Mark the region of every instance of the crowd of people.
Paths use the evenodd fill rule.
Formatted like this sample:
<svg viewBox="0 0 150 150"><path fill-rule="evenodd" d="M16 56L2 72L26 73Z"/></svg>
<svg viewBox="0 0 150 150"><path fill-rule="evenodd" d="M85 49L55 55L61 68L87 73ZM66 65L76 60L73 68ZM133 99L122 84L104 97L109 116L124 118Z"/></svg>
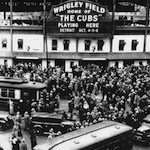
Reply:
<svg viewBox="0 0 150 150"><path fill-rule="evenodd" d="M49 99L44 101L40 100L39 99L40 105L34 105L30 108L35 111L42 111L41 107L41 103L44 103L45 106L48 106L49 112L55 112L55 108L59 108L59 103L61 103L61 99L65 99L68 100L68 112L62 113L62 119L68 119L76 120L73 126L67 130L68 132L91 125L104 120L112 120L127 124L135 128L138 128L143 119L146 115L150 113L150 104L149 106L150 98L150 65L143 66L143 65L136 66L132 65L121 68L114 67L110 67L104 68L97 65L92 64L85 66L74 66L72 69L72 75L66 72L59 67L50 67L43 70L41 65L37 65L29 63L22 63L9 68L5 66L0 66L0 75L7 76L24 78L27 72L30 74L30 80L32 81L45 82L47 85L47 93L49 93ZM29 115L31 115L31 111L26 113L25 118ZM53 103L54 101L54 105L50 105Z"/></svg>
<svg viewBox="0 0 150 150"><path fill-rule="evenodd" d="M12 145L12 150L27 150L28 148L26 141L24 137L23 132L22 130L26 131L26 130L30 131L31 148L32 150L33 148L33 147L37 145L36 136L35 130L34 130L31 128L30 127L31 117L33 117L29 115L27 111L25 112L23 118L22 116L19 111L18 111L15 116L14 119L14 124L12 130L12 134L10 138L10 141Z"/></svg>

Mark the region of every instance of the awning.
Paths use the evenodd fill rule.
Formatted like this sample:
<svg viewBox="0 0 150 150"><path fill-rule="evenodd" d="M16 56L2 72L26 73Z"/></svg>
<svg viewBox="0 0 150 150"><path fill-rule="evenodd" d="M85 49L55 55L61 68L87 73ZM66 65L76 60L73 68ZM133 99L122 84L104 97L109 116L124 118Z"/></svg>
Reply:
<svg viewBox="0 0 150 150"><path fill-rule="evenodd" d="M18 56L14 58L17 59L28 59L29 61L29 59L33 60L34 59L35 60L40 58L36 57L28 57Z"/></svg>
<svg viewBox="0 0 150 150"><path fill-rule="evenodd" d="M82 58L82 60L84 60L95 61L99 61L106 60L106 58Z"/></svg>

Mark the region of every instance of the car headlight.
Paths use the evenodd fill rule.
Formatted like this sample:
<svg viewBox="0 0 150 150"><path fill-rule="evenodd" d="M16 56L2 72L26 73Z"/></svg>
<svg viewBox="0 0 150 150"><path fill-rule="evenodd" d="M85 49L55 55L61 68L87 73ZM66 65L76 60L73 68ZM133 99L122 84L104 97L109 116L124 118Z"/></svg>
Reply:
<svg viewBox="0 0 150 150"><path fill-rule="evenodd" d="M150 138L150 134L148 134L147 137Z"/></svg>

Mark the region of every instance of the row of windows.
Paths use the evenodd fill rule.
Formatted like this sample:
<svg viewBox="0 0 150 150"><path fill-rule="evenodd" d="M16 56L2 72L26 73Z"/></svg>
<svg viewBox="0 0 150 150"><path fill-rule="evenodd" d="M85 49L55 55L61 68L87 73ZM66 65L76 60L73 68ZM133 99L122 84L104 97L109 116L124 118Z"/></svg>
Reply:
<svg viewBox="0 0 150 150"><path fill-rule="evenodd" d="M99 51L103 50L104 41L102 40L98 40L97 43L97 50L101 50ZM85 40L85 44L84 42L85 46L85 51L89 51L91 46L91 40ZM70 40L65 40L63 41L64 49L65 50L69 50L69 48ZM56 39L53 39L52 42L52 50L57 50L57 47L58 43ZM95 48L93 45L92 50L95 51L96 47Z"/></svg>
<svg viewBox="0 0 150 150"><path fill-rule="evenodd" d="M18 41L18 49L23 49L23 39L18 39L17 43ZM2 48L7 48L7 39L2 39Z"/></svg>
<svg viewBox="0 0 150 150"><path fill-rule="evenodd" d="M85 40L84 45L85 43L85 51L89 51L90 49L91 48L93 52L94 50L95 52L96 47L94 46L91 47L91 43L91 40ZM104 41L102 40L98 40L97 43L97 49L98 51L102 51L103 49ZM124 45L125 47L126 43L124 40L120 40L119 43L119 51L123 51L124 49ZM58 45L58 41L55 39L53 39L52 42L52 50L57 50ZM65 50L69 50L69 48L70 40L65 40L63 41L64 49ZM132 50L136 50L137 46L139 42L136 40L132 40ZM18 49L23 49L23 39L18 39ZM7 39L3 39L2 42L2 48L7 48Z"/></svg>
<svg viewBox="0 0 150 150"><path fill-rule="evenodd" d="M125 44L126 46L126 42L123 40L119 40L119 51L123 51L124 49ZM136 40L132 40L131 49L131 50L136 51L138 43L140 43Z"/></svg>
<svg viewBox="0 0 150 150"><path fill-rule="evenodd" d="M89 40L85 40L85 50L88 51L90 50L91 45L91 41ZM64 49L65 50L69 50L69 48L70 40L65 40L63 41ZM97 44L98 48L98 50L102 50L103 49L104 41L102 40L98 40ZM57 40L53 39L52 42L52 50L57 50L58 43ZM23 39L18 39L18 49L23 49ZM7 39L3 39L2 42L2 48L7 48ZM95 49L95 47L92 47L93 52Z"/></svg>

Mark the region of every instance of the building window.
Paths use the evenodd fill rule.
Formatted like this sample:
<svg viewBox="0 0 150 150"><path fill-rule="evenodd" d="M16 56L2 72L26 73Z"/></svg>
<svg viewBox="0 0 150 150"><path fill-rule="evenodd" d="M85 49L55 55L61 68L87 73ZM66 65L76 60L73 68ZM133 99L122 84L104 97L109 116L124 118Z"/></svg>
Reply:
<svg viewBox="0 0 150 150"><path fill-rule="evenodd" d="M73 68L74 64L75 63L71 61L70 64L70 68Z"/></svg>
<svg viewBox="0 0 150 150"><path fill-rule="evenodd" d="M89 40L85 40L85 51L89 51L90 49L91 41Z"/></svg>
<svg viewBox="0 0 150 150"><path fill-rule="evenodd" d="M119 51L123 51L124 49L124 47L126 43L124 40L119 40Z"/></svg>
<svg viewBox="0 0 150 150"><path fill-rule="evenodd" d="M4 60L4 66L7 66L8 65L8 61L6 60Z"/></svg>
<svg viewBox="0 0 150 150"><path fill-rule="evenodd" d="M134 52L137 48L137 46L139 42L136 40L132 40L132 50L134 50Z"/></svg>
<svg viewBox="0 0 150 150"><path fill-rule="evenodd" d="M64 50L69 50L69 48L70 40L64 40L64 44L63 42L64 46Z"/></svg>
<svg viewBox="0 0 150 150"><path fill-rule="evenodd" d="M1 92L1 96L3 97L7 97L7 89L2 89Z"/></svg>
<svg viewBox="0 0 150 150"><path fill-rule="evenodd" d="M13 98L15 98L15 90L13 89L9 89L8 92L8 97Z"/></svg>
<svg viewBox="0 0 150 150"><path fill-rule="evenodd" d="M7 48L7 39L3 39L2 42L2 48Z"/></svg>
<svg viewBox="0 0 150 150"><path fill-rule="evenodd" d="M57 41L58 40L54 39L52 41L52 50L57 50Z"/></svg>
<svg viewBox="0 0 150 150"><path fill-rule="evenodd" d="M18 39L18 49L23 49L23 39Z"/></svg>
<svg viewBox="0 0 150 150"><path fill-rule="evenodd" d="M102 40L98 40L97 44L98 46L97 50L100 51L104 50L103 49L104 41Z"/></svg>
<svg viewBox="0 0 150 150"><path fill-rule="evenodd" d="M115 61L115 65L118 69L119 63L118 61Z"/></svg>

